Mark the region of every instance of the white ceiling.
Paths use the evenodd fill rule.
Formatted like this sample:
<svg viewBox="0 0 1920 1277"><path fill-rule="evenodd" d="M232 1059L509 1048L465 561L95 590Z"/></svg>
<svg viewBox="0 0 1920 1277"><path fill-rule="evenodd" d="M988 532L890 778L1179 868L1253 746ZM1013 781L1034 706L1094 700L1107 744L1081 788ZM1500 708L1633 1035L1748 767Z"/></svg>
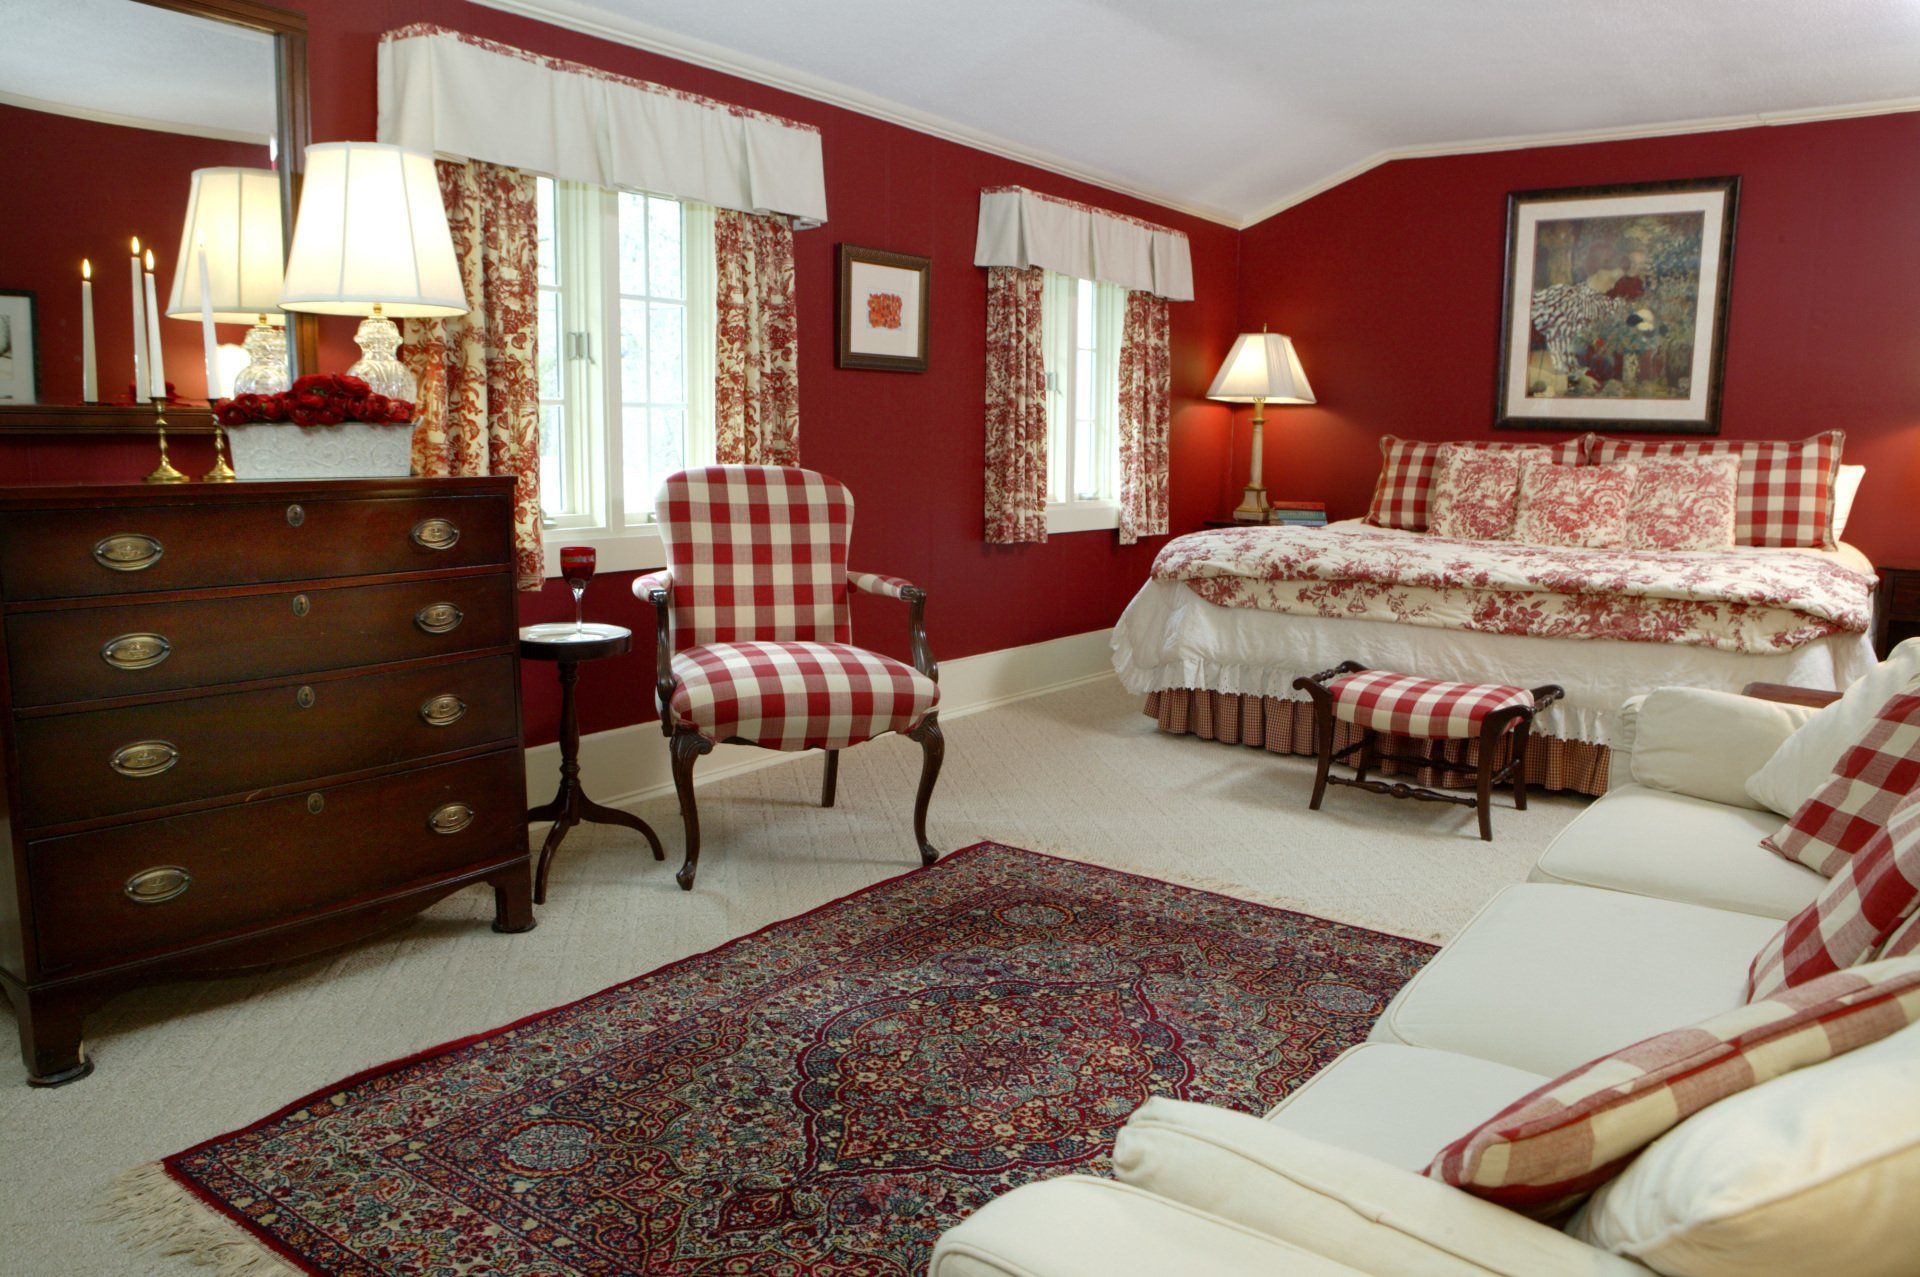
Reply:
<svg viewBox="0 0 1920 1277"><path fill-rule="evenodd" d="M1920 108L1920 0L811 0L480 0L832 100L1242 226L1386 158L1542 140L1626 135L1835 113L1866 106Z"/></svg>
<svg viewBox="0 0 1920 1277"><path fill-rule="evenodd" d="M0 0L0 102L150 129L266 144L274 129L276 71L270 34L124 0Z"/></svg>

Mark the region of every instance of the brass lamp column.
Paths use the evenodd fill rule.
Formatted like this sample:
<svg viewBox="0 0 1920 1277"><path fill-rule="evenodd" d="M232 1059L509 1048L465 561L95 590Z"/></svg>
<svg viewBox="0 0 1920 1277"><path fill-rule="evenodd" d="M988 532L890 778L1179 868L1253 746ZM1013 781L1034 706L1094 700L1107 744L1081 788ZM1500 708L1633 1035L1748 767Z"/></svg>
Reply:
<svg viewBox="0 0 1920 1277"><path fill-rule="evenodd" d="M1316 402L1295 349L1288 336L1263 331L1239 335L1206 395L1217 401L1253 404L1251 466L1242 501L1232 516L1241 522L1266 523L1271 509L1263 481L1263 437L1265 404L1312 404Z"/></svg>

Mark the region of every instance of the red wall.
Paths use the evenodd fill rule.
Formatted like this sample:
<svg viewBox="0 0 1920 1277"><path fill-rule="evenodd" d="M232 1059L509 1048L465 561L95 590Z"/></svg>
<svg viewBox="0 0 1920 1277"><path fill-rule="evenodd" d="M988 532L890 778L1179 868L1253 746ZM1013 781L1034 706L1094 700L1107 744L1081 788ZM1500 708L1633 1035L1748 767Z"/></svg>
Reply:
<svg viewBox="0 0 1920 1277"><path fill-rule="evenodd" d="M45 403L79 403L82 392L80 262L90 257L94 270L94 306L100 399L126 403L133 378L129 237L137 234L156 256L155 287L162 307L169 296L190 189L188 174L195 168L226 166L268 167L266 147L112 125L0 105L0 136L8 169L15 174L60 175L60 198L12 195L0 201L0 245L7 246L0 287L35 291L39 348L39 398ZM200 324L161 318L163 364L180 397L199 399L205 395L204 349ZM218 326L221 341L243 341L246 326ZM75 157L85 157L85 173L76 171Z"/></svg>
<svg viewBox="0 0 1920 1277"><path fill-rule="evenodd" d="M1870 470L1845 538L1882 563L1920 563L1920 524L1912 510L1920 459L1920 113L1829 122L1391 162L1246 230L1242 240L1241 327L1271 326L1294 337L1319 402L1315 407L1269 409L1268 486L1277 493L1326 498L1337 516L1363 514L1377 470L1377 439L1383 432L1428 439L1488 437L1494 416L1507 192L1517 190L1737 174L1742 180L1727 332L1722 435L1731 438L1796 438L1835 426L1847 430L1846 459Z"/></svg>
<svg viewBox="0 0 1920 1277"><path fill-rule="evenodd" d="M1146 576L1160 537L1121 549L1111 532L1075 533L1035 546L988 546L982 540L985 272L971 265L980 188L1018 182L1170 224L1191 236L1197 301L1173 305L1172 523L1177 533L1226 508L1228 409L1200 398L1236 333L1237 232L824 104L457 0L334 0L308 9L314 141L373 138L376 129L375 51L381 31L425 20L816 123L823 130L830 222L796 237L800 333L800 412L803 461L848 483L858 502L852 565L908 577L929 589L928 625L935 652L942 660L1108 627ZM932 256L931 368L921 375L835 369L833 363L837 242ZM621 574L595 581L587 598L591 615L633 626L641 638L635 655L582 668L582 730L593 732L653 717L651 625ZM100 443L0 443L0 482L135 479L152 466L150 444L134 439ZM905 659L905 614L901 605L861 597L853 614L858 641ZM552 740L556 732L557 700L551 669L529 665L526 682L528 740ZM570 599L557 581L521 607L526 623L570 615ZM351 362L350 324L331 323L323 340L327 367ZM175 450L190 474L206 468L196 440Z"/></svg>

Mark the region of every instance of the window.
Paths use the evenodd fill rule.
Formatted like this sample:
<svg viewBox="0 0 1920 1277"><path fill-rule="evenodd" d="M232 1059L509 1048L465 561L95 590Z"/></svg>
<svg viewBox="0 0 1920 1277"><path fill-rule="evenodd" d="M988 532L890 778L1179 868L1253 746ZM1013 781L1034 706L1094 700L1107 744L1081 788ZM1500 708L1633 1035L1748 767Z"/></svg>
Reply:
<svg viewBox="0 0 1920 1277"><path fill-rule="evenodd" d="M538 184L539 375L542 503L551 548L563 540L597 545L603 569L654 567L662 562L652 502L662 479L674 470L714 460L713 367L715 309L713 210L700 204L541 178Z"/></svg>
<svg viewBox="0 0 1920 1277"><path fill-rule="evenodd" d="M1048 533L1118 527L1118 361L1125 311L1125 290L1113 285L1048 273L1044 283L1042 328L1048 384Z"/></svg>

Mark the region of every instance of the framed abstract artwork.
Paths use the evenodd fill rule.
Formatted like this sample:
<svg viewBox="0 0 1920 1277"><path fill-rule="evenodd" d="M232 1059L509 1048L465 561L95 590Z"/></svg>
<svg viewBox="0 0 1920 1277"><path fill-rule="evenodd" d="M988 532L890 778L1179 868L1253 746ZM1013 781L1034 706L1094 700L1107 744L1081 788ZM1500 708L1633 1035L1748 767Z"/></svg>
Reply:
<svg viewBox="0 0 1920 1277"><path fill-rule="evenodd" d="M38 361L35 295L32 291L0 290L0 404L31 405L38 401Z"/></svg>
<svg viewBox="0 0 1920 1277"><path fill-rule="evenodd" d="M840 276L837 366L847 368L918 372L927 370L930 258L865 248L843 243L839 245Z"/></svg>
<svg viewBox="0 0 1920 1277"><path fill-rule="evenodd" d="M1739 178L1722 178L1513 193L1509 195L1496 428L1537 429L1575 424L1595 430L1717 434Z"/></svg>

